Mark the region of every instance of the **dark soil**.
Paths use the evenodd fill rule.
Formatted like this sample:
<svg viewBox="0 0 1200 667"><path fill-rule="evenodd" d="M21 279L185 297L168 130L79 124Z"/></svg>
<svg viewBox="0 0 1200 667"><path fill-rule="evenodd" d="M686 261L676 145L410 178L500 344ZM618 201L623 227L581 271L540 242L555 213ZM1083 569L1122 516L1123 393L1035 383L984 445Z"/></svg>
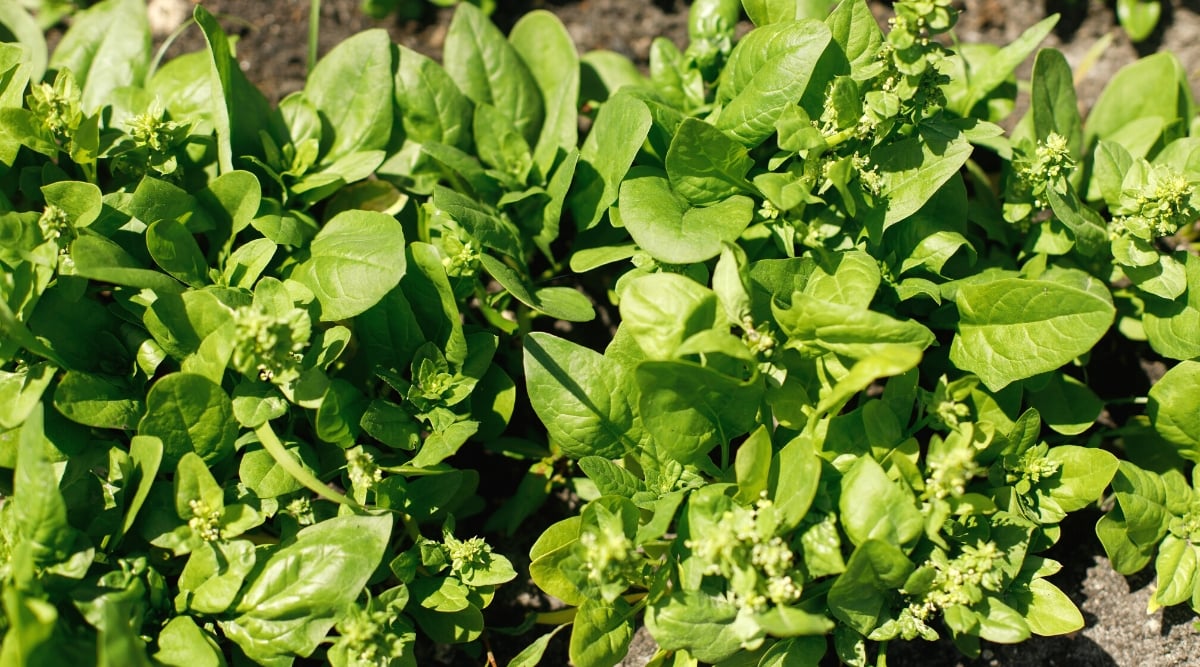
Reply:
<svg viewBox="0 0 1200 667"><path fill-rule="evenodd" d="M980 659L966 660L948 642L893 645L889 651L891 665L932 667L991 666L1171 667L1200 664L1200 635L1193 628L1194 616L1182 607L1146 614L1155 581L1150 570L1128 579L1112 571L1092 530L1098 515L1082 513L1066 519L1063 540L1048 554L1067 566L1053 579L1082 609L1088 626L1074 636L1036 639L1014 646L987 645ZM1138 56L1161 50L1175 51L1194 78L1200 69L1200 1L1188 0L1167 1L1158 29L1143 43L1133 44L1115 24L1112 4L1094 0L968 0L955 32L960 40L1007 44L1048 13L1059 12L1063 16L1044 46L1060 48L1074 68L1082 107L1090 105L1115 72ZM169 33L190 14L190 3L200 2L222 18L227 31L238 38L237 59L248 76L273 102L304 85L309 0L150 0L156 17L161 18L160 37ZM523 13L533 8L547 8L561 19L581 51L608 48L645 64L652 39L662 35L683 46L686 40L686 7L682 0L501 0L494 18L505 30ZM321 0L320 53L360 30L376 27L386 28L395 42L439 58L451 11L433 8L419 20L372 20L358 11L359 0ZM489 627L518 627L527 611L542 610L553 604L528 583L508 587L489 611ZM516 637L490 632L487 645L497 664L503 665L544 629L538 628ZM481 665L490 663L488 654L468 655L452 647L439 647L419 657L422 665ZM526 525L522 535L494 542L521 568L529 563L525 553L542 526ZM639 631L624 667L642 667L654 652L653 641ZM203 48L203 39L195 29L188 29L172 44L171 55ZM564 632L551 647L542 665L567 665ZM875 0L872 5L881 21L885 20L891 4ZM1111 43L1100 51L1098 45L1111 35ZM554 518L538 517L532 522L550 523Z"/></svg>

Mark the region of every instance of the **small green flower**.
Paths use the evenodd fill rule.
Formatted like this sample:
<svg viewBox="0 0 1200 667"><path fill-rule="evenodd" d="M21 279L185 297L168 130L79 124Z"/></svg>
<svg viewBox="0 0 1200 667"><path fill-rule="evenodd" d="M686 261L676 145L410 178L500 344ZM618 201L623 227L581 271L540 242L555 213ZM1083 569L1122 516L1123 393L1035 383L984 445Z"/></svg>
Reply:
<svg viewBox="0 0 1200 667"><path fill-rule="evenodd" d="M277 317L253 306L244 306L234 311L234 318L236 330L234 350L231 359L232 366L241 373L281 385L293 381L300 376L302 353L308 345L311 334L311 321L307 311L295 307Z"/></svg>
<svg viewBox="0 0 1200 667"><path fill-rule="evenodd" d="M195 535L207 542L217 541L221 537L220 522L223 510L222 508L211 508L204 500L194 499L187 502L193 515L188 521L188 525Z"/></svg>
<svg viewBox="0 0 1200 667"><path fill-rule="evenodd" d="M360 446L348 449L345 453L347 461L347 474L354 489L364 491L373 487L383 479L383 471L379 468L371 454Z"/></svg>

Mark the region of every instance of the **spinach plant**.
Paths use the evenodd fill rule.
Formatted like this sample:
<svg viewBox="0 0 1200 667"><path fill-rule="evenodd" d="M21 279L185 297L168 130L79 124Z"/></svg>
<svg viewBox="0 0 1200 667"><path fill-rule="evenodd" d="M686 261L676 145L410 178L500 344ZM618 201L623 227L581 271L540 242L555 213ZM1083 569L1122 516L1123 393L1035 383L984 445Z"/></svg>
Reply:
<svg viewBox="0 0 1200 667"><path fill-rule="evenodd" d="M570 265L580 272L632 259L611 287L622 322L601 353L545 333L525 337L527 391L554 444L575 459L594 493L581 514L550 527L532 549L531 575L546 591L576 607L569 646L576 665L614 665L624 653L639 618L659 644L662 664L816 664L830 651L846 664L865 664L891 640L950 636L967 655L978 655L981 640L1004 642L1074 631L1084 622L1066 596L1046 579L1061 566L1041 554L1058 540L1062 519L1099 499L1119 468L1113 453L1072 439L1090 430L1104 404L1086 383L1090 352L1106 339L1130 297L1115 274L1128 264L1116 248L1129 237L1152 242L1195 220L1188 181L1147 165L1125 185L1167 193L1107 209L1084 202L1085 155L1107 133L1104 103L1083 127L1062 55L1043 50L1035 63L1032 107L1010 139L993 123L1012 112L1013 72L1054 25L1053 16L1004 49L948 50L933 38L953 27L955 11L944 2L899 2L889 33L880 33L865 3L843 2L824 22L802 17L791 3L745 3L756 27L735 44L728 20L714 20L683 53L660 41L653 50L649 77L630 77L597 58L599 113L581 152L580 173L595 173L567 201L580 233ZM974 158L984 152L1002 158L1004 180L997 189ZM732 17L737 5L704 2L693 13ZM1158 123L1150 143L1181 126ZM1179 95L1181 116L1192 117L1185 88ZM1138 226L1151 208L1168 219Z"/></svg>
<svg viewBox="0 0 1200 667"><path fill-rule="evenodd" d="M550 269L558 215L575 162L572 78L525 62L535 36L561 28L547 13L531 14L509 44L474 8L464 8L450 34L448 70L393 44L380 29L346 39L317 63L303 88L272 109L236 65L231 42L202 7L194 15L209 48L152 67L144 5L134 0L106 0L81 13L49 59L37 38L0 46L0 156L4 275L2 319L3 465L9 472L1 514L6 629L0 654L15 665L83 660L125 664L289 663L314 655L337 665L417 665L419 643L464 644L477 653L495 587L517 576L510 561L480 538L455 529L482 509L477 468L451 465L460 450L499 440L513 412L515 387L501 342L542 313L581 322L592 317L590 302L568 286L544 286L528 269L536 256ZM497 528L510 531L540 500L533 484L524 510L510 512ZM481 58L482 49L504 49L505 62ZM497 450L538 451L518 441Z"/></svg>

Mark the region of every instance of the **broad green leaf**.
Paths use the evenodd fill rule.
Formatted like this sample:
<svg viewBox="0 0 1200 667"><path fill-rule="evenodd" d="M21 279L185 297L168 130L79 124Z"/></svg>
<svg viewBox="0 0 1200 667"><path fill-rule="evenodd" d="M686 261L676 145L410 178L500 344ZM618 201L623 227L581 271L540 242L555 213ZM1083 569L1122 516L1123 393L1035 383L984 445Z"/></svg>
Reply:
<svg viewBox="0 0 1200 667"><path fill-rule="evenodd" d="M193 551L179 576L180 593L175 603L185 602L188 609L204 614L224 614L233 603L246 578L251 572L256 562L255 545L248 540L221 540L208 543Z"/></svg>
<svg viewBox="0 0 1200 667"><path fill-rule="evenodd" d="M580 83L580 61L574 42L560 20L553 14L544 10L533 10L523 15L513 27L509 35L509 42L528 68L541 93L545 116L534 149L533 159L543 175L549 174L560 152L566 154L578 145L578 107Z"/></svg>
<svg viewBox="0 0 1200 667"><path fill-rule="evenodd" d="M1052 131L1064 137L1073 157L1079 158L1082 140L1082 122L1079 112L1072 71L1064 55L1056 49L1043 49L1036 55L1031 82L1031 110L1036 138L1043 141Z"/></svg>
<svg viewBox="0 0 1200 667"><path fill-rule="evenodd" d="M876 54L884 39L869 5L863 0L843 0L828 17L825 22L830 29L833 39L842 49L846 57L850 62L852 75L874 60Z"/></svg>
<svg viewBox="0 0 1200 667"><path fill-rule="evenodd" d="M624 285L620 297L621 330L631 336L646 358L654 360L672 359L684 341L695 335L713 328L718 320L718 306L715 292L684 276L673 273L654 273L634 278Z"/></svg>
<svg viewBox="0 0 1200 667"><path fill-rule="evenodd" d="M633 619L634 611L622 598L618 598L610 605L602 600L588 599L577 610L569 646L569 654L573 664L591 667L613 667L625 657L634 633Z"/></svg>
<svg viewBox="0 0 1200 667"><path fill-rule="evenodd" d="M647 361L637 367L636 377L640 392L638 407L646 428L669 455L681 463L691 463L718 446L725 448L735 438L745 434L753 427L763 395L763 383L756 377L744 380L733 378L710 368L683 361Z"/></svg>
<svg viewBox="0 0 1200 667"><path fill-rule="evenodd" d="M0 430L6 430L20 427L27 417L40 403L44 392L54 378L57 370L51 363L39 362L27 365L15 372L0 371Z"/></svg>
<svg viewBox="0 0 1200 667"><path fill-rule="evenodd" d="M787 106L798 103L812 82L823 90L825 83L835 75L844 73L830 67L822 67L825 61L822 57L832 41L831 30L815 18L771 24L752 31L735 46L720 77L716 100L724 105L715 124L717 128L748 147L756 147L775 132L775 124Z"/></svg>
<svg viewBox="0 0 1200 667"><path fill-rule="evenodd" d="M574 458L592 455L615 459L636 448L639 440L636 413L636 387L619 364L589 349L546 333L532 333L524 339L524 363L527 389L533 408L546 426L550 441Z"/></svg>
<svg viewBox="0 0 1200 667"><path fill-rule="evenodd" d="M971 72L968 83L969 95L961 105L954 110L965 117L981 101L1011 76L1017 68L1037 47L1050 33L1059 20L1059 15L1055 14L1042 20L1024 31L1020 36L997 51L975 71Z"/></svg>
<svg viewBox="0 0 1200 667"><path fill-rule="evenodd" d="M958 367L978 375L989 389L996 391L1012 382L1056 369L1090 350L1102 337L1114 320L1115 310L1106 290L1099 291L1058 282L1002 277L961 286L955 297L960 316L957 333L951 345L950 358Z"/></svg>
<svg viewBox="0 0 1200 667"><path fill-rule="evenodd" d="M862 359L883 353L897 346L908 346L920 351L934 342L933 333L914 320L898 320L885 314L859 307L842 305L810 296L802 292L792 294L790 307L784 308L772 301L772 310L781 328L788 336L786 347L802 350L811 349L827 351L857 359Z"/></svg>
<svg viewBox="0 0 1200 667"><path fill-rule="evenodd" d="M1 47L5 53L0 56L0 71L8 71L12 67L12 78L5 82L5 87L0 87L0 106L21 107L21 97L28 81L41 81L45 73L48 60L48 52L43 32L37 22L26 10L16 3L7 3L0 8L0 26L15 38L15 43L8 43Z"/></svg>
<svg viewBox="0 0 1200 667"><path fill-rule="evenodd" d="M61 181L42 186L41 190L48 204L52 204L64 210L71 219L71 224L77 228L87 227L95 221L103 210L102 192L95 184L76 181Z"/></svg>
<svg viewBox="0 0 1200 667"><path fill-rule="evenodd" d="M260 498L274 498L303 489L302 484L277 462L273 455L260 447L247 447L243 451L238 468L238 479ZM314 450L304 442L285 442L286 452L296 460L298 465L314 470L319 466Z"/></svg>
<svg viewBox="0 0 1200 667"><path fill-rule="evenodd" d="M1154 296L1145 297L1146 305L1143 320L1146 335L1154 351L1168 358L1182 360L1200 357L1200 339L1194 333L1200 329L1200 259L1188 253L1184 258L1184 267L1188 286L1184 297L1170 302Z"/></svg>
<svg viewBox="0 0 1200 667"><path fill-rule="evenodd" d="M106 0L74 14L70 28L55 48L48 65L55 70L70 69L83 89L83 105L85 113L95 113L102 106L110 102L114 91L123 87L141 85L148 69L151 50L151 32L145 4L137 0Z"/></svg>
<svg viewBox="0 0 1200 667"><path fill-rule="evenodd" d="M76 274L95 280L133 287L147 288L158 292L177 293L183 291L184 286L168 275L146 267L137 259L124 250L120 245L104 237L89 234L80 236L71 244L70 253L75 262Z"/></svg>
<svg viewBox="0 0 1200 667"><path fill-rule="evenodd" d="M1065 192L1061 192L1055 187L1046 187L1046 196L1057 219L1069 228L1074 238L1076 249L1085 256L1092 256L1108 244L1109 239L1105 223L1096 211L1082 202L1071 185L1067 183Z"/></svg>
<svg viewBox="0 0 1200 667"><path fill-rule="evenodd" d="M924 518L912 495L892 481L880 465L871 456L862 456L842 477L839 508L842 525L852 542L860 546L870 541L883 541L896 547L908 547L923 532ZM871 498L871 502L863 502L867 498Z"/></svg>
<svg viewBox="0 0 1200 667"><path fill-rule="evenodd" d="M813 272L809 275L802 292L808 295L838 305L864 309L869 306L882 280L878 262L867 253L859 250L851 250L846 252L832 253L818 257Z"/></svg>
<svg viewBox="0 0 1200 667"><path fill-rule="evenodd" d="M391 216L371 211L344 211L328 221L312 241L310 258L296 268L293 277L312 291L321 305L321 321L337 321L356 316L375 305L398 284L405 272L406 264L403 231L399 223Z"/></svg>
<svg viewBox="0 0 1200 667"><path fill-rule="evenodd" d="M772 446L770 433L765 426L761 426L739 445L735 458L735 470L738 488L735 498L745 504L752 504L760 498L760 494L768 490L772 460Z"/></svg>
<svg viewBox="0 0 1200 667"><path fill-rule="evenodd" d="M145 410L142 392L123 378L104 376L76 371L69 371L63 376L54 392L54 407L71 421L98 428L109 428L132 431Z"/></svg>
<svg viewBox="0 0 1200 667"><path fill-rule="evenodd" d="M1185 69L1174 54L1167 50L1140 59L1122 68L1109 81L1089 112L1084 128L1085 145L1090 148L1097 139L1110 139L1125 126L1138 122L1159 121L1159 127L1187 119L1194 115L1194 105Z"/></svg>
<svg viewBox="0 0 1200 667"><path fill-rule="evenodd" d="M574 557L572 546L578 541L582 519L578 514L555 523L545 530L530 549L530 575L534 582L544 591L572 605L581 605L588 599L573 582L571 569L578 570L586 576L584 564Z"/></svg>
<svg viewBox="0 0 1200 667"><path fill-rule="evenodd" d="M393 520L389 515L345 515L325 520L301 530L294 541L271 554L261 569L256 570L236 606L237 617L219 623L227 636L251 658L260 662L277 661L293 655L306 656L312 653L333 626L340 611L359 597L363 588L382 560L390 537Z"/></svg>
<svg viewBox="0 0 1200 667"><path fill-rule="evenodd" d="M630 498L641 489L643 485L639 479L626 469L617 465L608 459L597 456L586 456L579 459L578 464L580 468L596 485L602 495Z"/></svg>
<svg viewBox="0 0 1200 667"><path fill-rule="evenodd" d="M157 265L176 279L193 287L201 287L208 282L208 264L196 240L183 224L173 219L161 219L151 224L146 231L146 247Z"/></svg>
<svg viewBox="0 0 1200 667"><path fill-rule="evenodd" d="M1085 624L1084 618L1077 607L1064 592L1048 581L1039 578L1030 581L1026 590L1017 589L1010 594L1008 601L1025 620L1033 634L1044 636L1065 635L1082 629Z"/></svg>
<svg viewBox="0 0 1200 667"><path fill-rule="evenodd" d="M1105 450L1072 445L1060 445L1051 448L1046 459L1059 465L1059 472L1049 484L1042 482L1046 492L1064 512L1072 512L1082 509L1099 500L1109 485L1118 468L1119 463L1116 457Z"/></svg>
<svg viewBox="0 0 1200 667"><path fill-rule="evenodd" d="M1021 642L1029 638L1031 633L1029 626L1020 613L997 599L993 597L984 597L981 603L972 607L979 619L979 637L988 641L1007 644L1013 644Z"/></svg>
<svg viewBox="0 0 1200 667"><path fill-rule="evenodd" d="M625 176L643 144L652 125L652 116L645 103L630 94L617 94L603 104L581 148L576 180L568 199L568 205L580 231L595 227L609 207L616 201Z"/></svg>
<svg viewBox="0 0 1200 667"><path fill-rule="evenodd" d="M459 89L454 81L438 63L399 44L399 64L394 82L396 102L400 110L397 118L402 124L407 138L418 143L439 143L465 150L471 147L471 129L472 103Z"/></svg>
<svg viewBox="0 0 1200 667"><path fill-rule="evenodd" d="M1151 604L1155 605L1170 606L1188 601L1192 598L1196 585L1196 579L1200 565L1200 554L1195 546L1186 540L1169 533L1159 547L1159 553L1154 564L1158 586Z"/></svg>
<svg viewBox="0 0 1200 667"><path fill-rule="evenodd" d="M973 147L957 128L947 125L923 126L923 135L889 143L872 151L871 162L878 166L883 185L881 192L887 203L883 217L883 229L901 221L920 210L950 178L957 174L972 154Z"/></svg>
<svg viewBox="0 0 1200 667"><path fill-rule="evenodd" d="M902 586L914 567L901 550L889 543L877 540L868 540L856 548L846 566L846 571L835 580L828 593L828 607L833 616L847 624L861 635L868 635L878 624L893 590Z"/></svg>
<svg viewBox="0 0 1200 667"><path fill-rule="evenodd" d="M225 667L226 663L224 656L214 637L200 628L190 616L183 615L171 618L159 633L157 640L158 650L153 656L155 661L167 667Z"/></svg>
<svg viewBox="0 0 1200 667"><path fill-rule="evenodd" d="M1103 403L1088 386L1072 377L1062 374L1054 373L1043 385L1028 391L1028 400L1030 405L1036 408L1044 423L1056 432L1066 435L1078 435L1088 430L1099 416L1104 407Z"/></svg>
<svg viewBox="0 0 1200 667"><path fill-rule="evenodd" d="M694 206L713 205L731 196L752 190L746 176L753 163L744 146L732 140L723 132L700 119L688 118L678 127L665 158L665 166L672 190L684 197Z"/></svg>
<svg viewBox="0 0 1200 667"><path fill-rule="evenodd" d="M684 649L696 659L708 663L717 663L730 657L746 645L754 645L761 640L763 633L756 624L741 614L738 606L721 597L698 591L677 590L648 605L645 617L646 627L661 649L670 651Z"/></svg>
<svg viewBox="0 0 1200 667"><path fill-rule="evenodd" d="M45 440L43 411L40 406L32 411L20 429L18 436L16 465L13 473L12 516L18 538L28 542L27 548L33 561L32 566L44 567L66 561L71 555L78 533L68 522L68 506L61 492L59 476L49 456Z"/></svg>
<svg viewBox="0 0 1200 667"><path fill-rule="evenodd" d="M537 144L544 118L543 101L535 78L518 53L493 23L476 7L467 2L458 5L446 35L443 59L445 69L467 96L477 104L491 104L508 117L531 147Z"/></svg>
<svg viewBox="0 0 1200 667"><path fill-rule="evenodd" d="M550 641L564 628L570 627L569 623L557 626L554 630L539 637L527 646L519 653L510 660L507 667L536 667L541 661Z"/></svg>
<svg viewBox="0 0 1200 667"><path fill-rule="evenodd" d="M1147 413L1156 431L1174 447L1180 456L1194 462L1200 462L1200 365L1198 361L1183 361L1172 368L1150 388Z"/></svg>
<svg viewBox="0 0 1200 667"><path fill-rule="evenodd" d="M354 153L384 148L391 134L393 119L393 103L392 44L387 32L381 29L373 29L356 34L342 41L320 60L308 75L303 93L321 114L323 126L333 131L331 138L327 132L322 136L323 150L322 163L329 164Z"/></svg>
<svg viewBox="0 0 1200 667"><path fill-rule="evenodd" d="M138 435L158 437L164 443L164 460L172 467L187 453L196 453L208 464L217 463L232 454L238 429L232 413L232 403L220 386L203 376L185 373L173 373L155 381L146 397L146 413L138 424Z"/></svg>
<svg viewBox="0 0 1200 667"><path fill-rule="evenodd" d="M724 244L736 240L752 221L754 209L754 200L742 195L733 195L707 207L694 207L672 190L668 180L659 176L648 175L626 180L621 183L618 204L622 221L637 244L661 262L672 264L686 264L708 260L719 255Z"/></svg>

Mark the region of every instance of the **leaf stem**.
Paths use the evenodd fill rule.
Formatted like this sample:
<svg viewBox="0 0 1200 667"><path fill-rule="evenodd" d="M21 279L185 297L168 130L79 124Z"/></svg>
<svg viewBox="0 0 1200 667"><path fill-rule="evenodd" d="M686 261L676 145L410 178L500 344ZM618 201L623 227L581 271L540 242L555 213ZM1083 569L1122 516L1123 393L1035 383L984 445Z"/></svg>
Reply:
<svg viewBox="0 0 1200 667"><path fill-rule="evenodd" d="M310 6L308 32L307 57L307 72L310 76L317 61L319 45L319 27L321 0L310 0Z"/></svg>
<svg viewBox="0 0 1200 667"><path fill-rule="evenodd" d="M324 499L356 509L363 509L360 505L344 495L335 491L323 483L288 453L285 447L273 431L268 421L254 430L263 447L284 470L305 487Z"/></svg>

